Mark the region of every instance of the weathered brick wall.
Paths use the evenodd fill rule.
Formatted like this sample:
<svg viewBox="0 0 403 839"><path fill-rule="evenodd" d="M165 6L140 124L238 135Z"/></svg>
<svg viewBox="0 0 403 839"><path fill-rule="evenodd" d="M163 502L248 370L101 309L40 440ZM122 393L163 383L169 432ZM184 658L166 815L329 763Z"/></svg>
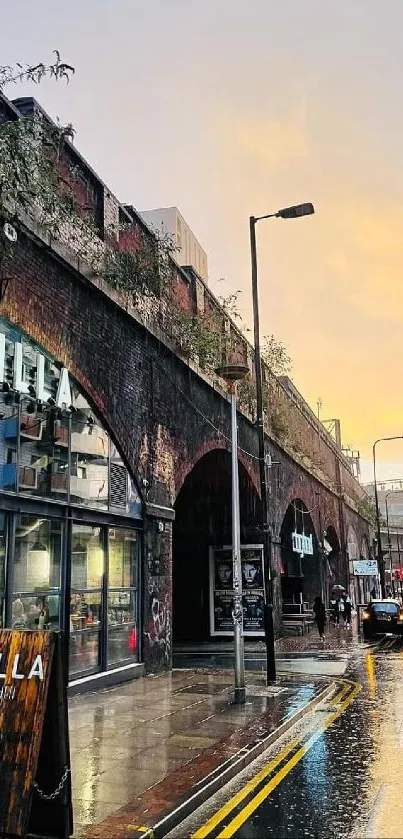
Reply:
<svg viewBox="0 0 403 839"><path fill-rule="evenodd" d="M220 391L188 365L129 313L93 284L57 260L52 250L40 245L34 239L20 233L11 271L13 276L0 309L0 313L22 329L69 369L91 401L119 447L131 473L141 487L143 478L149 483L148 502L168 506L173 505L184 480L200 457L213 448L227 448L230 435L230 406ZM149 669L169 665L171 638L171 528L169 521L159 531L156 520L146 521L146 598L144 619L146 663ZM292 499L301 498L309 509L317 507L319 491L323 524L332 524L340 534L337 497L285 451L273 442L271 446L272 459L280 464L270 470L270 519L274 534L278 536L287 506ZM256 428L246 417L240 416L239 426L241 458L255 487L259 488ZM348 514L360 532L366 530L365 524L351 510ZM311 516L319 531L317 510Z"/></svg>

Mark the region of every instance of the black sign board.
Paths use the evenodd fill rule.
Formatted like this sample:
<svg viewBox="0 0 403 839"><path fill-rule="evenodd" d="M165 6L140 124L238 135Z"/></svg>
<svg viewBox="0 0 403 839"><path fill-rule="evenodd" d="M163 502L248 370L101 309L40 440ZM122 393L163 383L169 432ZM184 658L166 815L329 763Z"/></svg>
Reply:
<svg viewBox="0 0 403 839"><path fill-rule="evenodd" d="M40 631L0 630L0 835L7 837L23 837L28 834L66 839L73 833L66 686L63 670L61 633Z"/></svg>

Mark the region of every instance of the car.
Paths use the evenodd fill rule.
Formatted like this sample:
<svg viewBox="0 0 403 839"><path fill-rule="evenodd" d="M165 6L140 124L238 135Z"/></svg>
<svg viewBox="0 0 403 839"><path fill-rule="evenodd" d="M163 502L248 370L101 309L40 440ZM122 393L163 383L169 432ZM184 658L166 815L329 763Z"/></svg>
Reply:
<svg viewBox="0 0 403 839"><path fill-rule="evenodd" d="M378 634L392 633L398 635L403 635L403 607L398 600L389 599L383 600L372 600L365 608L362 615L362 625L364 638L370 638Z"/></svg>

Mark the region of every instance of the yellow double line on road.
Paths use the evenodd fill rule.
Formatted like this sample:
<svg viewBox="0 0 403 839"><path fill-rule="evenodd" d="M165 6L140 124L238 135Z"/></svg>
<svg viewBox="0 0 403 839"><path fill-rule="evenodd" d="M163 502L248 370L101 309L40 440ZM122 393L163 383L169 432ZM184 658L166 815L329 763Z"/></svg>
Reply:
<svg viewBox="0 0 403 839"><path fill-rule="evenodd" d="M361 685L354 682L343 681L343 686L331 703L337 706L337 710L330 712L317 730L304 742L297 738L292 741L265 767L258 773L216 813L199 829L192 835L191 839L204 839L245 800L262 781L274 771L300 743L300 747L268 782L245 806L218 835L216 839L230 839L234 834L280 783L313 746L322 735L341 715L355 698L361 689Z"/></svg>

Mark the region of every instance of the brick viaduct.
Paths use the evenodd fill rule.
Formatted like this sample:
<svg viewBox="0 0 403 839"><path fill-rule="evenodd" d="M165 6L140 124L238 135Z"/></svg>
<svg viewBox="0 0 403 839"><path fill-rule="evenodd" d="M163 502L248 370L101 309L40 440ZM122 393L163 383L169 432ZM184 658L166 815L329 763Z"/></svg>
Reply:
<svg viewBox="0 0 403 839"><path fill-rule="evenodd" d="M155 634L144 633L144 659L148 670L170 665L172 646L171 627L178 601L175 579L175 559L183 568L187 553L188 570L201 547L214 540L227 539L230 510L229 475L230 408L227 396L217 380L206 375L194 362L184 359L156 319L148 317L99 279L87 276L78 259L60 243L54 242L34 224L26 222L20 233L12 264L7 269L11 278L0 307L0 314L23 330L72 373L115 440L142 495L145 513L144 525L143 624L146 631L153 621L151 598L146 593L158 591L166 643L155 645ZM270 521L273 538L276 602L280 597L282 525L293 501L301 502L310 517L317 539L323 527L332 543L334 579L347 585L348 565L347 547L353 531L360 554L369 551L369 523L358 514L357 504L364 495L339 449L288 382L276 386L286 407L290 433L282 442L273 432L268 435L268 446L274 465L269 469ZM242 541L259 539L258 515L259 493L256 428L246 410L239 415L241 502L245 523ZM176 296L183 309L200 306L200 297L204 295L203 307L215 305L210 291L190 272L177 271ZM251 349L241 340L247 359Z"/></svg>

